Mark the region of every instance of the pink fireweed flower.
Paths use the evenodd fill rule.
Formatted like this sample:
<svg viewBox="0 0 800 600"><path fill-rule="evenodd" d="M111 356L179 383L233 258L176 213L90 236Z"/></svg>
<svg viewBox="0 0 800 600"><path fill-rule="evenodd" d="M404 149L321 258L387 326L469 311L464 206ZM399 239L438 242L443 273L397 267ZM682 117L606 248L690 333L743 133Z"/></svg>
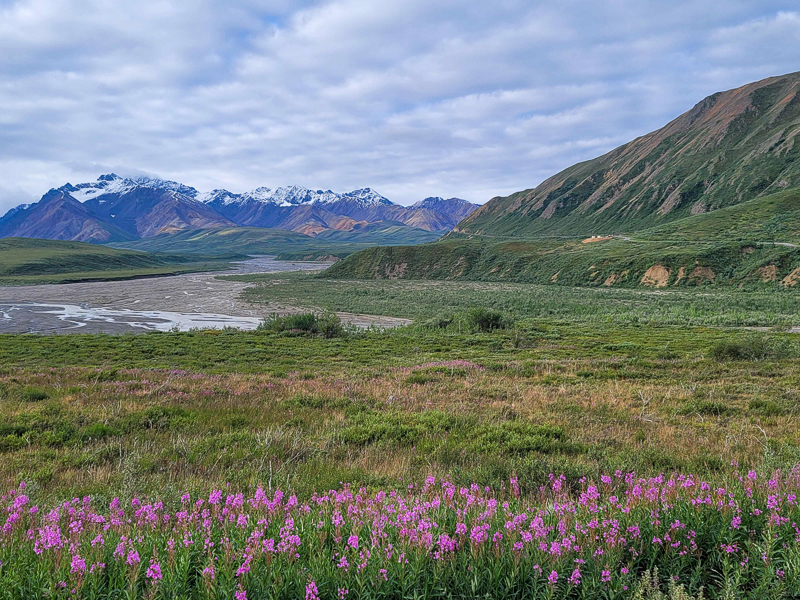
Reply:
<svg viewBox="0 0 800 600"><path fill-rule="evenodd" d="M344 570L346 572L348 571L349 567L349 563L346 556L342 555L338 563L337 567Z"/></svg>
<svg viewBox="0 0 800 600"><path fill-rule="evenodd" d="M71 568L70 572L73 573L83 574L86 570L86 565L85 561L81 556L76 554L72 558L71 564Z"/></svg>
<svg viewBox="0 0 800 600"><path fill-rule="evenodd" d="M581 575L580 570L576 568L571 575L568 580L568 582L572 585L576 586L580 585L581 581Z"/></svg>
<svg viewBox="0 0 800 600"><path fill-rule="evenodd" d="M154 583L161 580L163 576L160 565L156 562L151 562L151 563L146 573L146 577L152 580L153 584Z"/></svg>
<svg viewBox="0 0 800 600"><path fill-rule="evenodd" d="M354 549L358 549L359 547L359 537L356 535L351 535L348 539L347 544L350 548Z"/></svg>
<svg viewBox="0 0 800 600"><path fill-rule="evenodd" d="M140 563L140 558L138 552L134 549L129 549L126 559L127 565L134 566Z"/></svg>
<svg viewBox="0 0 800 600"><path fill-rule="evenodd" d="M234 595L235 600L247 600L247 596L246 591L242 588L241 584L239 584L237 590Z"/></svg>
<svg viewBox="0 0 800 600"><path fill-rule="evenodd" d="M558 581L559 576L557 572L556 571L552 571L550 575L548 577L548 583L551 585L556 585Z"/></svg>
<svg viewBox="0 0 800 600"><path fill-rule="evenodd" d="M316 583L312 580L307 584L306 589L305 600L320 600Z"/></svg>
<svg viewBox="0 0 800 600"><path fill-rule="evenodd" d="M105 563L101 563L100 562L92 564L89 570L90 574L96 573L94 572L97 571L105 569Z"/></svg>

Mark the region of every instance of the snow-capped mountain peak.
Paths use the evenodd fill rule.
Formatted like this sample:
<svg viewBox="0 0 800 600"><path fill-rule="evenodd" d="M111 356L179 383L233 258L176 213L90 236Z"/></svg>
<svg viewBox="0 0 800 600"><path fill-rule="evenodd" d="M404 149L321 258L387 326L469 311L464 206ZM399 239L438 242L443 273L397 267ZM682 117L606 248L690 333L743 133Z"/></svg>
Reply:
<svg viewBox="0 0 800 600"><path fill-rule="evenodd" d="M216 190L200 193L195 196L197 200L207 204L212 203L221 204L227 206L233 204L244 204L248 202L257 202L265 204L272 204L282 207L288 207L312 204L331 204L344 201L357 203L361 207L380 205L393 206L392 202L370 188L364 188L345 193L339 193L328 190L311 190L305 187L296 185L273 188L261 187L239 194L232 193L226 190Z"/></svg>
<svg viewBox="0 0 800 600"><path fill-rule="evenodd" d="M142 187L179 193L194 199L198 194L196 189L176 182L147 177L139 177L135 179L123 178L114 173L99 176L96 182L73 185L68 183L57 190L69 193L72 197L81 202L85 202L109 194L125 194L138 187Z"/></svg>
<svg viewBox="0 0 800 600"><path fill-rule="evenodd" d="M176 192L195 199L198 195L198 191L194 188L177 182L142 176L133 180L134 183L143 187L147 187L156 189Z"/></svg>
<svg viewBox="0 0 800 600"><path fill-rule="evenodd" d="M304 204L313 202L314 196L314 192L302 186L293 185L291 186L276 188L272 194L272 202L281 206L290 206Z"/></svg>
<svg viewBox="0 0 800 600"><path fill-rule="evenodd" d="M388 205L395 204L389 200L370 188L361 188L342 195L344 199L356 200L361 206Z"/></svg>
<svg viewBox="0 0 800 600"><path fill-rule="evenodd" d="M214 202L220 203L226 206L232 204L241 203L243 200L242 196L230 192L224 189L216 189L209 192L198 193L195 199L200 202L208 204Z"/></svg>
<svg viewBox="0 0 800 600"><path fill-rule="evenodd" d="M114 193L123 194L135 188L137 184L133 181L128 179L122 178L113 173L106 175L101 175L96 182L86 183L75 185L68 183L57 190L69 193L73 198L81 202L85 202L103 195Z"/></svg>
<svg viewBox="0 0 800 600"><path fill-rule="evenodd" d="M270 188L266 187L259 187L255 189L247 192L246 192L241 195L244 199L249 200L253 200L259 202L268 203L272 201L272 196L273 192Z"/></svg>

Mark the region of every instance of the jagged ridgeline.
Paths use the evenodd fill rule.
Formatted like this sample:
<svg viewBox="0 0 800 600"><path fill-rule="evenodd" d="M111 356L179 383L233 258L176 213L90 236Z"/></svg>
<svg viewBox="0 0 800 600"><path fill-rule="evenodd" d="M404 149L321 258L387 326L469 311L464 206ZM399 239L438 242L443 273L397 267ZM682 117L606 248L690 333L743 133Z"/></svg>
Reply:
<svg viewBox="0 0 800 600"><path fill-rule="evenodd" d="M466 217L442 242L418 248L375 249L354 255L331 271L327 276L456 278L598 285L691 285L715 282L778 282L793 286L798 278L800 258L794 244L800 244L800 73L771 78L710 96L660 130L641 137L598 158L572 166L532 189L493 199Z"/></svg>

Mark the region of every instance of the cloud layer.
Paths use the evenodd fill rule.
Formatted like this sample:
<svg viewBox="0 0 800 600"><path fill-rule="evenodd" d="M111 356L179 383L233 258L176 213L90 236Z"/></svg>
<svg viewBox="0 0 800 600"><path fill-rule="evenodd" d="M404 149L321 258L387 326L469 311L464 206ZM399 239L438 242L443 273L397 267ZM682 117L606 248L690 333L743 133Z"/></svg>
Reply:
<svg viewBox="0 0 800 600"><path fill-rule="evenodd" d="M0 214L14 204L35 199L52 186L92 179L111 169L122 174L150 174L178 180L204 190L222 186L237 192L255 187L294 184L338 190L369 186L405 205L430 195L457 196L478 202L533 186L563 167L595 156L666 123L710 93L800 68L800 13L794 1L630 0L538 2L527 0L404 0L400 2L285 0L144 0L132 3L109 0L0 0Z"/></svg>

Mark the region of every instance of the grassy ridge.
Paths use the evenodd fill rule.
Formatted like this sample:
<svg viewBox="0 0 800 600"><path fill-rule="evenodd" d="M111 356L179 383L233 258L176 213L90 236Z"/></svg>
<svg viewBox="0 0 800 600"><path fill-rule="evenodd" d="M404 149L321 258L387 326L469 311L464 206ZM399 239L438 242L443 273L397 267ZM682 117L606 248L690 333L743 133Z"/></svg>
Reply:
<svg viewBox="0 0 800 600"><path fill-rule="evenodd" d="M678 220L669 224L641 231L636 234L636 239L702 241L726 241L737 240L800 243L800 190L792 189L732 206Z"/></svg>
<svg viewBox="0 0 800 600"><path fill-rule="evenodd" d="M800 254L794 243L800 243L800 191L791 190L704 214L696 215L656 228L644 230L629 238L615 237L592 242L554 238L523 240L450 233L438 243L412 247L374 248L354 254L324 273L322 277L362 279L381 278L440 279L459 279L483 281L505 281L592 286L638 286L650 268L659 265L669 272L664 285L685 287L711 283L755 285L766 282L781 282L800 265Z"/></svg>
<svg viewBox="0 0 800 600"><path fill-rule="evenodd" d="M774 286L792 273L800 264L800 251L796 248L756 242L720 242L692 243L673 241L611 239L594 243L541 241L495 242L451 238L439 243L413 247L399 247L367 249L348 257L322 273L320 277L336 279L460 279L464 280L593 286L637 287L649 268L660 265L670 272L665 285L686 287L711 283L761 285L766 278Z"/></svg>
<svg viewBox="0 0 800 600"><path fill-rule="evenodd" d="M601 233L633 233L705 211L712 211L800 185L800 148L795 137L800 115L800 72L748 84L738 89L712 95L661 129L638 138L600 157L574 165L551 177L534 189L519 192L505 198L495 198L463 220L457 229L471 233L528 237L553 235L584 236Z"/></svg>
<svg viewBox="0 0 800 600"><path fill-rule="evenodd" d="M117 248L126 248L150 251L213 254L241 253L250 254L275 254L284 259L309 259L328 256L342 257L362 249L378 245L411 244L430 242L439 238L441 234L406 226L389 225L374 230L349 232L329 231L314 237L288 230L245 227L193 230L111 245Z"/></svg>
<svg viewBox="0 0 800 600"><path fill-rule="evenodd" d="M81 281L104 280L166 275L227 268L228 264L217 258L148 253L128 250L119 250L88 243L20 238L0 238L0 285L25 285L41 283L61 283Z"/></svg>

